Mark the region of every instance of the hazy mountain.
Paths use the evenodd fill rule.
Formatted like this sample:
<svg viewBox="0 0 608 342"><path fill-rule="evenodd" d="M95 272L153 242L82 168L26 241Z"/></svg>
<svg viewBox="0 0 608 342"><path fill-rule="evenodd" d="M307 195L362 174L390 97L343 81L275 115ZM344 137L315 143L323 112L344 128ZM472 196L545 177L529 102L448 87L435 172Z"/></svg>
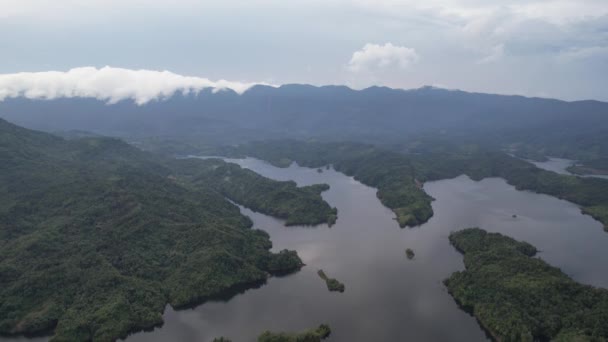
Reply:
<svg viewBox="0 0 608 342"><path fill-rule="evenodd" d="M522 142L545 148L554 144L567 142L585 149L604 154L608 149L604 136L608 136L608 103L593 101L566 102L558 100L474 93L428 87L411 90L400 90L383 87L373 87L358 91L342 86L285 85L280 87L256 86L241 95L229 90L214 92L207 90L195 95L175 95L167 100L151 102L140 106L129 100L110 105L96 99L68 98L49 100L8 99L0 103L0 116L25 126L50 131L79 130L131 138L155 136L186 138L203 137L207 142L227 143L270 138L315 138L327 140L357 140L391 142L401 142L408 139L433 136L466 138L501 144Z"/></svg>

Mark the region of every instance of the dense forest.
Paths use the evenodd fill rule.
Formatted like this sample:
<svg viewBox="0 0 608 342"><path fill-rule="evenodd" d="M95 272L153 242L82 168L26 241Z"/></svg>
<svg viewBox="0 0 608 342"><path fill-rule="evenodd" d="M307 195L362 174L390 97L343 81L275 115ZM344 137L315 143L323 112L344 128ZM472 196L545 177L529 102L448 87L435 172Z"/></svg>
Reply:
<svg viewBox="0 0 608 342"><path fill-rule="evenodd" d="M267 232L251 229L252 221L239 213L239 209L211 188L188 186L171 176L171 172L158 157L143 152L119 140L99 137L66 140L44 133L23 129L0 119L0 270L0 334L52 334L52 340L71 341L85 340L106 341L124 336L133 331L151 327L162 323L162 313L167 303L179 309L265 281L269 275L293 272L303 266L296 252L284 251L276 254L269 252L272 245Z"/></svg>
<svg viewBox="0 0 608 342"><path fill-rule="evenodd" d="M542 341L546 340L563 341L607 341L608 335L608 290L595 288L577 283L558 269L549 265L539 258L534 258L537 249L528 243L517 241L497 233L489 233L477 228L470 228L450 234L449 239L453 246L464 255L465 271L455 272L445 282L450 293L463 308L473 314L487 331L498 341Z"/></svg>
<svg viewBox="0 0 608 342"><path fill-rule="evenodd" d="M278 181L269 179L233 163L227 163L219 159L199 159L192 158L176 160L171 164L177 175L195 188L205 188L212 187L228 198L255 211L286 220L285 225L315 225L323 223L334 224L337 218L337 208L331 208L321 197L321 192L329 189L328 184L318 184L309 186L299 187L292 181Z"/></svg>
<svg viewBox="0 0 608 342"><path fill-rule="evenodd" d="M257 342L319 342L327 337L331 334L331 330L329 326L325 324L321 324L318 328L305 331L297 333L276 333L268 331L263 332L258 338Z"/></svg>
<svg viewBox="0 0 608 342"><path fill-rule="evenodd" d="M331 164L335 169L353 177L364 184L377 188L377 195L383 204L394 211L401 227L418 225L427 221L433 214L431 204L432 198L423 191L422 186L423 182L456 177L464 173L475 180L491 177L501 177L520 190L528 190L553 196L570 201L581 206L583 212L601 221L608 230L608 180L564 175L540 169L528 162L511 156L503 152L487 150L477 145L463 145L449 146L442 144L429 145L425 149L426 153L416 154L409 154L357 143L330 143L287 141L272 141L246 144L238 147L228 147L217 149L217 153L235 156L249 155L265 160L278 166L286 166L293 160L301 165L315 168Z"/></svg>

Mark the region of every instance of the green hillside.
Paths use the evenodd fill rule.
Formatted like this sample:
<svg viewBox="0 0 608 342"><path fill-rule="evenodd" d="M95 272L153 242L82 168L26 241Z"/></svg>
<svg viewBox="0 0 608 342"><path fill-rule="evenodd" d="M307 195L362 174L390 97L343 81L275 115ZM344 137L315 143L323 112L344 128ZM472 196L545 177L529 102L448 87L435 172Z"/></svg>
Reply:
<svg viewBox="0 0 608 342"><path fill-rule="evenodd" d="M105 138L89 138L69 141L46 134L23 129L0 120L0 276L0 334L28 334L51 333L56 341L94 340L107 341L162 323L161 314L166 304L181 307L193 305L212 297L263 281L271 274L281 274L297 270L303 265L295 252L270 253L271 242L266 232L250 229L252 222L233 205L216 192L203 186L189 189L171 175L163 160L138 150L118 140Z"/></svg>
<svg viewBox="0 0 608 342"><path fill-rule="evenodd" d="M577 283L557 268L550 266L542 260L533 257L537 251L531 244L517 241L497 233L489 233L476 227L450 234L450 241L455 248L464 254L465 271L453 273L445 282L450 293L461 306L472 313L497 341L606 341L608 337L608 327L605 323L608 318L608 290L595 288Z"/></svg>
<svg viewBox="0 0 608 342"><path fill-rule="evenodd" d="M309 186L299 187L292 181L278 181L269 179L249 170L232 163L227 163L219 159L180 159L172 163L179 178L187 180L189 185L198 188L212 187L228 198L255 211L286 220L286 225L315 225L323 223L334 224L337 218L337 208L331 208L321 197L321 193L329 189L328 184L318 184Z"/></svg>

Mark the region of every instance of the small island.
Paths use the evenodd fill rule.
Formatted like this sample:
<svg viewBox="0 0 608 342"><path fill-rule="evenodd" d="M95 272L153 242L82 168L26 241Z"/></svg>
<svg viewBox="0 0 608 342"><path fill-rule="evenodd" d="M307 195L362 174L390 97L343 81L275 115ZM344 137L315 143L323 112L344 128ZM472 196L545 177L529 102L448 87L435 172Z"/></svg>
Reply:
<svg viewBox="0 0 608 342"><path fill-rule="evenodd" d="M213 342L231 342L233 341L229 339L224 337L218 337L220 338L215 338L214 337Z"/></svg>
<svg viewBox="0 0 608 342"><path fill-rule="evenodd" d="M274 333L269 331L266 331L259 336L257 340L259 342L319 342L327 338L331 334L331 330L328 324L322 324L315 329L311 329L303 332L297 333L286 333L282 332L278 333Z"/></svg>
<svg viewBox="0 0 608 342"><path fill-rule="evenodd" d="M319 270L318 273L319 277L323 279L326 283L328 290L333 292L335 291L340 292L344 292L345 290L345 285L334 278L329 278L325 273L323 270Z"/></svg>
<svg viewBox="0 0 608 342"><path fill-rule="evenodd" d="M413 259L415 255L414 251L410 248L407 248L405 252L408 259L411 260Z"/></svg>
<svg viewBox="0 0 608 342"><path fill-rule="evenodd" d="M323 171L323 169L322 168L318 168L317 171L318 173L322 173Z"/></svg>

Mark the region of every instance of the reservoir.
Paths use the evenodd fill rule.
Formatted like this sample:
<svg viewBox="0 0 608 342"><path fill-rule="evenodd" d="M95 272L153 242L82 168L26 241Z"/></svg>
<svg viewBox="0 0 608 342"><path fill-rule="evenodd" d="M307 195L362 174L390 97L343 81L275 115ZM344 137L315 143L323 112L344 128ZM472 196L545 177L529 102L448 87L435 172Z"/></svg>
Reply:
<svg viewBox="0 0 608 342"><path fill-rule="evenodd" d="M285 227L282 221L242 208L242 212L252 218L254 227L268 231L276 251L286 248L296 250L306 265L302 270L289 276L270 278L267 283L256 289L251 289L225 300L208 302L193 309L177 311L168 306L164 314L165 325L150 332L142 332L130 336L126 341L212 341L214 337L224 336L236 341L254 341L263 330L284 331L299 331L327 323L332 327L332 334L328 341L488 341L487 337L474 318L460 310L441 282L453 272L463 269L462 257L448 242L449 232L468 227L480 227L489 231L496 231L534 244L540 251L539 256L580 282L608 288L608 271L604 263L608 255L608 236L600 223L582 214L576 205L549 196L516 190L502 179L492 178L476 182L465 176L426 183L423 189L436 199L433 203L434 215L428 223L418 227L401 229L393 218L394 214L376 199L376 190L331 169L320 172L293 164L287 168L277 168L259 160L248 158L230 160L272 179L296 181L299 186L326 182L331 188L323 194L324 199L338 208L338 220L334 226L321 225L314 227ZM345 293L329 292L317 273L319 268L346 285ZM413 260L407 260L405 249L410 247L415 253Z"/></svg>

